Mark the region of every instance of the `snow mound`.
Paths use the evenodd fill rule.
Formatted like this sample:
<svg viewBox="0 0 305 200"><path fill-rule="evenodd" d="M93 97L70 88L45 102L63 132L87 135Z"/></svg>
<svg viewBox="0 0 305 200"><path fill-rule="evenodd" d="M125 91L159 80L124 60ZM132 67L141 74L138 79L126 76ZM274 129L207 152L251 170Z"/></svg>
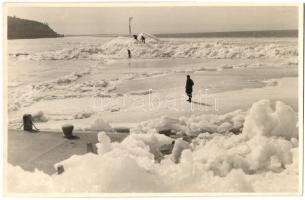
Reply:
<svg viewBox="0 0 305 200"><path fill-rule="evenodd" d="M43 111L38 111L38 112L33 114L32 117L32 118L34 122L47 122L48 120L48 119L45 115Z"/></svg>
<svg viewBox="0 0 305 200"><path fill-rule="evenodd" d="M128 94L132 95L148 95L153 93L153 91L151 90L145 90L141 91L133 91Z"/></svg>
<svg viewBox="0 0 305 200"><path fill-rule="evenodd" d="M96 119L89 127L90 128L86 128L86 130L99 131L112 131L112 129L109 123L104 121L102 118L103 117L100 117Z"/></svg>
<svg viewBox="0 0 305 200"><path fill-rule="evenodd" d="M250 110L245 122L244 126L243 133L248 135L250 138L256 135L271 136L280 136L289 139L294 138L298 138L298 130L296 126L297 122L297 115L291 107L279 101L275 102L275 107L273 110L270 100L262 100L255 103Z"/></svg>
<svg viewBox="0 0 305 200"><path fill-rule="evenodd" d="M180 138L176 140L171 154L171 158L175 163L179 163L180 161L181 155L184 150L191 149L191 147L189 143L185 141L181 138Z"/></svg>
<svg viewBox="0 0 305 200"><path fill-rule="evenodd" d="M74 119L83 119L91 117L93 113L92 112L88 112L84 111L82 112L80 112L74 115Z"/></svg>
<svg viewBox="0 0 305 200"><path fill-rule="evenodd" d="M249 64L241 63L243 64L233 65L225 64L225 65L218 67L218 71L220 71L228 69L236 69L243 68L252 67L254 67L249 65Z"/></svg>
<svg viewBox="0 0 305 200"><path fill-rule="evenodd" d="M266 80L262 82L266 83L266 86L277 86L278 85L278 81L277 80L269 79L270 80Z"/></svg>

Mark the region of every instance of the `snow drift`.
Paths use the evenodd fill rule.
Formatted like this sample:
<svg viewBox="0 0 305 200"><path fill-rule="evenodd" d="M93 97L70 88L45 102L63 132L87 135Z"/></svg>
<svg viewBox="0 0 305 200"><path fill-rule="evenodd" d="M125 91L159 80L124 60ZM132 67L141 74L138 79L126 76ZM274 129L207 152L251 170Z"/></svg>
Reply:
<svg viewBox="0 0 305 200"><path fill-rule="evenodd" d="M15 111L23 107L29 106L36 102L43 100L65 99L68 98L94 97L110 97L109 91L114 88L113 83L116 81L98 80L93 81L89 80L82 81L82 78L91 74L93 69L88 68L87 69L79 72L75 72L65 76L57 78L57 79L24 85L14 89L9 90L9 111Z"/></svg>
<svg viewBox="0 0 305 200"><path fill-rule="evenodd" d="M298 57L298 50L296 45L281 45L274 43L258 44L260 43L241 44L233 42L221 40L221 39L214 41L197 41L193 42L185 41L157 40L150 38L147 39L145 44L132 38L126 37L117 37L104 44L87 46L83 47L62 49L61 50L49 51L32 54L28 53L20 53L10 54L10 57L20 59L43 60L66 60L81 59L104 60L106 61L110 58L127 58L127 49L131 50L132 57L139 58L203 58L226 59L238 59L245 58L249 59L260 58L279 58Z"/></svg>
<svg viewBox="0 0 305 200"><path fill-rule="evenodd" d="M79 193L86 192L273 192L298 192L298 134L296 113L291 107L281 102L276 102L274 106L269 100L262 100L253 104L248 112L237 111L222 115L209 115L193 116L189 118L183 117L175 119L165 117L158 119L144 122L132 130L130 135L120 143L112 143L104 132L98 133L98 155L90 153L80 156L74 156L61 162L65 169L63 174L49 176L38 171L33 173L24 171L18 167L9 166L8 171L9 176L8 187L11 192L75 192ZM181 139L174 139L157 132L169 129L177 135L182 134L193 138L190 144ZM159 151L163 145L172 145L175 140L172 153L166 156Z"/></svg>

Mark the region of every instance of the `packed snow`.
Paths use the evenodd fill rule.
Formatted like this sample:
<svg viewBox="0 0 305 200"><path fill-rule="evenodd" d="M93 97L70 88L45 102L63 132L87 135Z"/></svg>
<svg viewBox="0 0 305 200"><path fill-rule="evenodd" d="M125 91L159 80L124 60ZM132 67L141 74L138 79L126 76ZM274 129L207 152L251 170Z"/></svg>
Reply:
<svg viewBox="0 0 305 200"><path fill-rule="evenodd" d="M262 100L253 104L250 110L246 112L237 111L221 115L202 115L189 118L172 119L164 118L144 123L135 128L127 138L120 143L112 143L104 131L99 133L97 146L98 154L89 153L81 156L76 155L57 164L64 166L65 170L63 174L49 176L40 171L30 172L23 171L20 167L8 166L8 173L10 177L8 185L11 192L31 193L42 192L147 192L277 192L298 192L298 134L296 113L290 106L278 101L274 107L269 100ZM157 132L163 129L172 129L193 136L190 143L182 137L175 139ZM171 154L167 155L162 154L160 150L163 145L173 145ZM106 122L99 121L95 124L100 123L103 128ZM232 132L233 127L239 131Z"/></svg>

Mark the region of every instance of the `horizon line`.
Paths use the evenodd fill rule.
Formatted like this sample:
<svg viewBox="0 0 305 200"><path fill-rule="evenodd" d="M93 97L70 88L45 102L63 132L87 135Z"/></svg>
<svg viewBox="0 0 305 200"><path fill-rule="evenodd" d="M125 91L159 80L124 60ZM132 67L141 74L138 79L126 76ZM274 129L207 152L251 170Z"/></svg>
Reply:
<svg viewBox="0 0 305 200"><path fill-rule="evenodd" d="M149 34L158 35L176 35L181 34L179 35L194 34L210 34L229 33L242 33L261 32L272 32L276 31L278 32L289 31L293 31L295 32L299 30L297 29L270 29L266 30L242 30L224 31L217 31L199 32L188 32L162 33L151 33ZM80 33L78 34L63 34L66 36L77 36L96 35L101 35L110 36L114 35L119 36L117 35L127 36L131 34L125 33L127 34L123 33ZM143 33L141 32L137 32L130 35L136 34Z"/></svg>

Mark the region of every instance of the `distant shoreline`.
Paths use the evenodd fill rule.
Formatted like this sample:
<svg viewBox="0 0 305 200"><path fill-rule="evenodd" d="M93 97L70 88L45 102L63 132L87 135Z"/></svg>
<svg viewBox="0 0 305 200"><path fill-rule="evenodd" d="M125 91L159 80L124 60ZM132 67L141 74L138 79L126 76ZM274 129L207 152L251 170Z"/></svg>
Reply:
<svg viewBox="0 0 305 200"><path fill-rule="evenodd" d="M209 38L232 37L230 38L239 37L251 37L255 38L270 37L298 37L298 30L270 30L266 31L243 31L221 32L214 32L192 33L179 33L157 34L152 34L154 35L161 38L193 38L191 37L198 38ZM89 36L100 37L111 37L126 36L130 36L127 34L66 34L65 37Z"/></svg>

